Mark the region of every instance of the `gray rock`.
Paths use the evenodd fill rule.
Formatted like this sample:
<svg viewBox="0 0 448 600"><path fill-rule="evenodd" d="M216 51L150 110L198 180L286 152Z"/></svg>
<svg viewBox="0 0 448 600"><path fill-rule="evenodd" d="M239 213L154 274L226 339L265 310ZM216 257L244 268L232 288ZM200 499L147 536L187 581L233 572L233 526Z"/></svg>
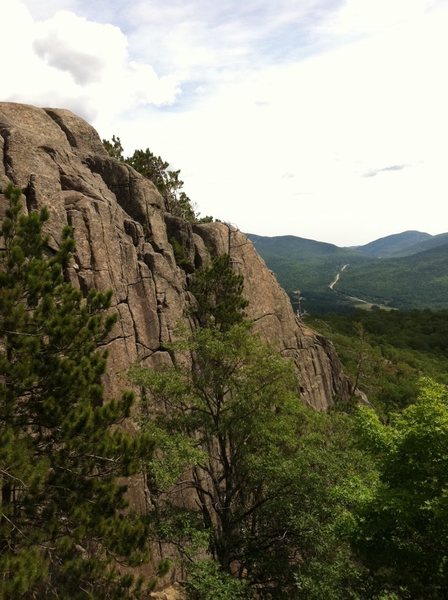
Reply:
<svg viewBox="0 0 448 600"><path fill-rule="evenodd" d="M128 368L136 362L155 369L172 365L171 353L166 351L166 344L174 339L180 325L187 329L193 326L189 314L194 299L187 289L187 282L193 271L207 264L213 255L229 252L235 269L244 277L246 298L249 302L247 312L259 333L293 361L297 372L297 386L303 401L316 409L325 410L338 398L348 400L350 387L331 343L308 328L296 318L287 296L247 238L237 230L222 223L190 224L166 213L163 200L153 184L130 167L108 156L96 131L82 119L67 110L45 109L14 103L0 103L0 187L11 181L24 190L24 209L31 210L46 205L50 211L50 219L46 226L50 245L57 249L63 226L69 224L73 229L77 247L68 274L73 284L85 290L91 287L113 291L112 311L118 311L119 317L108 339L109 360L105 384L106 395L115 396L130 385L126 375ZM128 481L129 498L136 509L145 510L144 482L137 476ZM154 572L154 564L141 569L144 576ZM0 193L0 219L7 200ZM131 420L126 426L132 430L135 426ZM153 561L159 558L155 547Z"/></svg>
<svg viewBox="0 0 448 600"><path fill-rule="evenodd" d="M187 291L187 277L196 269L208 263L210 256L230 251L235 270L244 276L246 296L249 302L248 315L261 335L294 361L303 400L315 409L326 409L338 398L345 400L349 394L349 385L330 342L312 331L297 319L286 295L252 245L242 233L223 223L189 224L166 213L163 200L153 184L129 166L109 157L96 131L82 119L67 110L38 108L22 104L0 103L0 184L10 180L23 189L28 208L33 209L45 205L51 210L48 230L51 245L57 247L63 225L69 223L74 229L76 249L70 275L74 284L84 288L113 289L113 307L122 316L111 334L108 385L108 393L115 394L126 384L123 374L138 359L157 368L165 343L172 340L179 325L191 326L188 316L191 296ZM164 353L164 364L169 355Z"/></svg>

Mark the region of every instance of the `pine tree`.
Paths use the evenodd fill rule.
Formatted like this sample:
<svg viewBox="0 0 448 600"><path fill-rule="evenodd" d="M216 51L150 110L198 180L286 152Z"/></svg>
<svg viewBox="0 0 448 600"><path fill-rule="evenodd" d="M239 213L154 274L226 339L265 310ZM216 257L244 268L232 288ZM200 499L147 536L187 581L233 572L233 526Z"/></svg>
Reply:
<svg viewBox="0 0 448 600"><path fill-rule="evenodd" d="M201 327L212 327L221 331L226 331L234 325L245 322L245 316L244 309L249 305L243 294L244 282L242 276L234 272L230 255L223 254L213 258L209 267L197 273L190 285L190 289L197 301L193 311Z"/></svg>
<svg viewBox="0 0 448 600"><path fill-rule="evenodd" d="M124 151L120 138L114 135L113 135L111 140L103 139L102 141L105 148L110 156L120 161L124 162L123 150Z"/></svg>
<svg viewBox="0 0 448 600"><path fill-rule="evenodd" d="M215 563L201 561L190 566L189 594L198 600L249 598L253 589L257 598L349 598L342 592L358 574L351 561L348 542L340 539L335 525L349 502L335 492L336 486L344 487L351 475L362 463L358 455L347 449L347 422L341 417L320 414L304 406L297 397L297 381L291 364L257 337L244 315L243 279L234 272L229 255L216 257L207 269L197 274L190 288L197 300L196 315L200 326L173 348L179 352L186 351L194 357L193 369L188 367L188 361L179 360L177 366L158 372L138 367L132 368L131 379L142 387L143 402L154 421L152 426L171 440L177 436L176 449L182 449L184 458L189 458L177 438L183 435L196 450L196 455L190 450L190 476L184 464L178 471L177 490L189 489L198 508L199 531L207 534L208 550ZM176 543L174 527L166 527L172 489L161 495L162 529ZM167 444L164 455L173 461L171 449ZM152 486L151 495L161 493ZM186 543L178 536L178 545ZM190 561L193 554L187 550Z"/></svg>
<svg viewBox="0 0 448 600"><path fill-rule="evenodd" d="M128 157L123 157L123 148L120 138L113 135L111 141L103 138L103 144L110 156L130 165L138 172L152 181L165 201L167 210L172 214L187 221L194 222L209 222L214 219L208 216L201 218L196 214L192 201L183 190L184 183L180 178L180 170L174 171L169 169L170 164L149 150L136 149L132 155Z"/></svg>
<svg viewBox="0 0 448 600"><path fill-rule="evenodd" d="M41 230L48 217L48 211L21 215L21 191L10 185L4 193L10 204L2 224L3 245L0 276L0 597L5 598L126 598L138 593L138 584L122 572L120 565L141 563L145 558L147 531L143 520L130 512L125 498L126 486L116 484L116 478L136 473L140 460L152 450L150 441L141 437L131 437L118 426L129 414L133 396L127 392L120 399L104 402L101 376L105 373L107 353L99 348L114 323L114 315L102 316L110 304L111 294L91 291L86 297L63 278L74 244L70 230L65 228L59 251L51 256Z"/></svg>
<svg viewBox="0 0 448 600"><path fill-rule="evenodd" d="M162 196L165 200L167 209L172 214L188 221L195 221L196 216L191 201L182 189L184 184L180 177L180 170L174 171L169 169L169 163L154 154L148 148L145 150L135 150L133 155L124 160L144 176L151 180L155 185Z"/></svg>

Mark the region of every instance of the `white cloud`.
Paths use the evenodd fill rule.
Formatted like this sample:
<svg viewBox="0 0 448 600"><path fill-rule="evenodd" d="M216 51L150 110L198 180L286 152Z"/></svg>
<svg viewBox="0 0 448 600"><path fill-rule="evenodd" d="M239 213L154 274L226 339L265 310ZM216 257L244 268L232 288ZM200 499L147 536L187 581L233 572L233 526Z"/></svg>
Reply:
<svg viewBox="0 0 448 600"><path fill-rule="evenodd" d="M128 151L147 146L181 169L187 192L203 212L237 223L244 230L266 235L291 234L343 244L357 244L404 229L422 229L434 234L448 229L445 145L448 138L448 88L445 82L445 57L448 53L446 0L432 2L421 0L307 0L303 2L257 0L212 2L201 0L108 1L88 4L85 0L26 0L33 17L18 0L9 0L8 7L0 6L0 19L8 24L0 41L2 56L15 56L4 64L0 90L2 97L41 104L65 106L89 118L104 137L119 134ZM382 173L376 177L365 177L365 173ZM59 4L66 12L54 12Z"/></svg>
<svg viewBox="0 0 448 600"><path fill-rule="evenodd" d="M444 77L448 41L445 34L448 23L448 14L443 11L435 14L426 14L418 20L404 18L369 36L308 60L259 70L220 85L213 94L203 98L197 107L180 114L164 114L145 118L146 132L135 123L123 123L120 131L125 142L136 147L149 145L180 167L190 196L197 201L202 211L238 223L243 230L269 235L290 233L345 244L355 244L406 229L421 229L436 233L446 230L448 221L445 146L448 135L448 90ZM364 173L393 165L407 165L406 169L385 171L381 177L364 178ZM284 177L285 172L295 177Z"/></svg>
<svg viewBox="0 0 448 600"><path fill-rule="evenodd" d="M51 66L59 70L67 72L72 76L76 84L83 86L102 79L110 63L116 63L118 67L123 66L126 59L126 40L117 27L90 22L67 11L59 11L49 20L37 23L35 28L36 32L33 47L38 57Z"/></svg>
<svg viewBox="0 0 448 600"><path fill-rule="evenodd" d="M158 77L151 65L130 60L127 39L117 26L90 21L69 11L58 11L49 18L40 21L34 20L23 4L16 0L10 0L7 5L3 2L0 7L0 21L9 25L0 39L0 51L2 56L12 56L15 60L5 61L0 87L0 96L5 100L25 101L31 103L51 105L61 104L78 112L91 120L96 118L100 113L111 118L124 111L132 110L144 105L160 105L172 103L178 92L178 82L172 76Z"/></svg>

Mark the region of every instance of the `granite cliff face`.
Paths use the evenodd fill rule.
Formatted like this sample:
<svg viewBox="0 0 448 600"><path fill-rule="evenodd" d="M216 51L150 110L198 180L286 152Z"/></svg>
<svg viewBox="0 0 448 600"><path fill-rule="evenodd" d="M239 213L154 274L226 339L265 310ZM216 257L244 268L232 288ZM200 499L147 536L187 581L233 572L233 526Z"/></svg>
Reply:
<svg viewBox="0 0 448 600"><path fill-rule="evenodd" d="M179 323L189 321L188 308L194 299L187 290L187 279L193 271L206 264L211 256L230 251L235 269L244 276L246 297L249 302L248 315L255 323L255 328L283 354L293 358L303 401L317 409L326 409L337 398L348 399L349 383L341 372L340 364L330 343L297 320L286 295L245 236L221 223L191 225L166 213L163 200L153 184L128 166L109 157L96 131L84 121L69 111L57 109L42 109L22 104L0 103L0 189L9 181L22 188L28 211L46 204L51 214L48 229L50 245L57 247L62 228L67 223L73 227L77 245L70 277L74 283L84 288L113 289L113 309L118 311L120 317L109 340L108 393L115 393L126 384L125 374L128 367L139 360L153 367L171 363L171 356L163 350L164 344L172 340ZM176 262L172 243L183 248L182 269ZM6 199L0 195L0 217L4 210Z"/></svg>

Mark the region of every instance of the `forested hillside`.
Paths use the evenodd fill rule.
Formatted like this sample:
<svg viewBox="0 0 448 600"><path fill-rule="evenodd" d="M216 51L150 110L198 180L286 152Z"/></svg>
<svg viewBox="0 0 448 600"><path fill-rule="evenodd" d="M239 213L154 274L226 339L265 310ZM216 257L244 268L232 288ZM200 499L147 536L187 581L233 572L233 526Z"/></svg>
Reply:
<svg viewBox="0 0 448 600"><path fill-rule="evenodd" d="M356 247L357 250L369 255L373 257L382 258L394 256L400 256L408 254L412 254L416 252L415 247L432 239L431 235L423 232L415 231L407 231L400 233L387 236L373 241L364 245Z"/></svg>
<svg viewBox="0 0 448 600"><path fill-rule="evenodd" d="M296 290L300 290L302 310L312 315L336 312L348 313L364 302L367 308L376 304L393 308L414 309L442 309L448 307L448 247L445 234L430 236L416 232L407 232L378 240L358 248L340 248L336 246L290 236L268 238L253 235L249 236L269 267L276 275L279 282L287 292L295 309L299 308ZM394 254L407 254L403 257L391 258Z"/></svg>
<svg viewBox="0 0 448 600"><path fill-rule="evenodd" d="M381 304L386 304L392 307L404 309L419 308L442 309L448 306L448 243L430 250L402 258L378 260L366 265L350 265L341 276L337 286L337 291L349 296L357 296L372 303Z"/></svg>
<svg viewBox="0 0 448 600"><path fill-rule="evenodd" d="M404 232L404 233L377 240L364 246L358 247L358 250L365 252L366 250L373 255L378 257L387 258L409 256L440 246L448 244L448 233L444 233L432 236L421 232Z"/></svg>
<svg viewBox="0 0 448 600"><path fill-rule="evenodd" d="M266 237L249 234L248 236L269 267L275 274L280 284L287 292L295 309L299 309L296 290L300 290L301 302L301 308L313 314L331 311L337 306L340 311L351 310L353 303L332 292L329 287L344 264L363 264L368 262L371 258L354 249L346 248L340 248L332 244L323 243L292 236Z"/></svg>
<svg viewBox="0 0 448 600"><path fill-rule="evenodd" d="M334 314L321 317L306 317L306 321L333 341L346 370L372 403L383 413L402 408L417 398L420 378L427 375L440 383L448 385L448 311L372 311L358 310L349 315Z"/></svg>

